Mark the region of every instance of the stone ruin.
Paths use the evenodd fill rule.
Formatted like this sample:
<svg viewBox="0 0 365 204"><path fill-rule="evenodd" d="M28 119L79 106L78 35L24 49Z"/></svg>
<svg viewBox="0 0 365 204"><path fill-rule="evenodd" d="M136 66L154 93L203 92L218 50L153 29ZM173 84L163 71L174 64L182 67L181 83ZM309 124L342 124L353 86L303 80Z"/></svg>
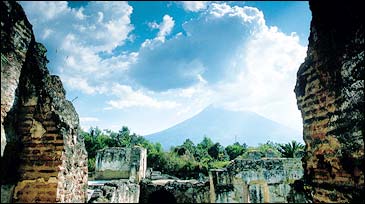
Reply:
<svg viewBox="0 0 365 204"><path fill-rule="evenodd" d="M139 203L210 203L209 181L200 182L196 180L190 180L168 179L164 179L154 180L144 179L140 184L141 193L140 194Z"/></svg>
<svg viewBox="0 0 365 204"><path fill-rule="evenodd" d="M302 161L298 158L263 158L261 159L235 159L224 169L212 169L209 173L211 189L210 187L211 202L220 203L285 203L290 202L303 203L307 201L305 196L301 189L296 189L295 183L299 182L303 175Z"/></svg>
<svg viewBox="0 0 365 204"><path fill-rule="evenodd" d="M129 148L124 148L118 147L106 148L97 151L95 174L95 181L89 182L89 195L88 202L98 202L121 203L138 203L140 194L140 187L139 182L146 177L147 161L147 150L144 148L136 146Z"/></svg>
<svg viewBox="0 0 365 204"><path fill-rule="evenodd" d="M87 156L82 139L78 135L79 125L78 116L71 103L67 100L59 77L50 75L47 67L46 50L44 46L36 42L32 27L20 5L12 1L0 3L1 13L1 202L87 202ZM311 29L306 60L299 68L295 90L298 106L301 111L303 120L303 136L306 144L305 155L303 159L304 174L303 179L304 191L310 202L364 202L364 136L363 132L364 116L364 26L361 19L365 18L361 2L333 2L309 1L312 16ZM183 187L191 185L200 192L202 202L216 200L220 201L240 199L253 201L253 194L263 195L256 201L272 201L275 196L267 193L272 183L253 182L256 187L242 185L242 194L234 195L229 189L234 189L236 176L232 176L229 169L220 171L212 171L211 182L202 184L191 182L184 184L180 182L155 183L156 188L162 188L156 193L151 193L152 197L163 195L175 188L187 195L197 195L196 191ZM119 188L119 192L125 195L113 197L132 198L127 200L109 199L114 202L131 201L136 202L137 198L129 195L130 189L141 189L152 184L142 180L140 184L132 183L122 186L116 181L103 185L114 191ZM143 191L139 200L144 203ZM277 192L288 192L285 187ZM214 192L205 193L214 187ZM299 198L288 198L288 202ZM241 172L238 177L243 179Z"/></svg>
<svg viewBox="0 0 365 204"><path fill-rule="evenodd" d="M153 170L149 178L145 178L147 165L146 160L147 153L145 148L138 147L131 148L106 148L98 151L96 159L96 181L89 181L89 192L90 190L89 202L128 202L153 203L158 201L184 203L205 203L209 202L214 203L249 202L259 203L266 202L306 202L306 197L302 192L295 189L294 183L303 177L303 172L301 159L272 158L248 159L238 159L234 160L224 169L212 169L209 173L209 179L204 181L172 179L161 175Z"/></svg>
<svg viewBox="0 0 365 204"><path fill-rule="evenodd" d="M65 99L65 91L58 76L50 75L47 67L46 48L41 44L36 42L32 27L20 5L14 1L2 2L0 3L1 13L1 202L20 202L24 203L33 202L85 202L87 185L87 153L85 149L83 140L79 135L79 118L71 102Z"/></svg>
<svg viewBox="0 0 365 204"><path fill-rule="evenodd" d="M262 158L258 159L238 159L234 160L224 169L211 169L209 173L209 180L201 182L194 180L182 180L166 179L152 180L144 179L141 183L140 203L153 203L158 199L162 202L189 203L255 203L300 202L306 202L307 198L302 189L298 189L296 185L303 176L303 169L300 159L272 158Z"/></svg>
<svg viewBox="0 0 365 204"><path fill-rule="evenodd" d="M146 176L147 162L147 150L144 148L135 146L131 148L121 148L119 147L107 148L97 151L96 162L96 166L95 173L96 171L95 179L99 180L122 179L128 179L132 182L138 183Z"/></svg>

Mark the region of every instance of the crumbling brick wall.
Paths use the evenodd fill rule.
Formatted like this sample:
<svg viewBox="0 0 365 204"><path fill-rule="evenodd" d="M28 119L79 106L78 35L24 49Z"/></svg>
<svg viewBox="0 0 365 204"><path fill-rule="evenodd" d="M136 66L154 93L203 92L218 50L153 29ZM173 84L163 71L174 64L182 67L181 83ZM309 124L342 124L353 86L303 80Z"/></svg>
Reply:
<svg viewBox="0 0 365 204"><path fill-rule="evenodd" d="M78 116L71 102L66 100L65 93L60 78L49 74L47 67L46 48L41 44L36 42L30 25L20 5L15 2L1 2L1 34L2 38L1 51L1 94L2 149L1 166L1 186L13 185L10 201L15 202L85 202L87 195L87 155L83 140L79 135L79 121Z"/></svg>
<svg viewBox="0 0 365 204"><path fill-rule="evenodd" d="M364 71L365 67L364 58L364 25L362 19L364 19L364 12L360 3L352 2L335 2L309 1L312 14L312 18L307 57L297 73L297 83L295 89L298 107L301 111L303 120L303 135L306 146L306 154L304 158L304 176L306 183L310 188L309 192L314 202L364 202L364 136L363 132L364 124Z"/></svg>

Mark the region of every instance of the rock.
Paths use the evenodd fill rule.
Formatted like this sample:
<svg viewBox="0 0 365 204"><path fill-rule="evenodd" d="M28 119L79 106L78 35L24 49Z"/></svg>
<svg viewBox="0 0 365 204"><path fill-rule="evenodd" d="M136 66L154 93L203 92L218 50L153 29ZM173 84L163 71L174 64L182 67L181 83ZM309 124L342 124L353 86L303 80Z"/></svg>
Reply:
<svg viewBox="0 0 365 204"><path fill-rule="evenodd" d="M298 107L301 112L303 120L303 138L306 144L305 154L303 159L305 184L308 188L307 196L312 196L312 202L364 202L364 133L364 81L365 71L364 54L364 27L363 20L365 16L360 2L337 2L309 1L312 14L311 30L306 60L299 68L295 90Z"/></svg>
<svg viewBox="0 0 365 204"><path fill-rule="evenodd" d="M12 202L85 202L87 197L87 155L83 140L79 135L79 118L71 102L65 99L65 91L59 77L51 75L47 68L46 48L41 44L36 42L31 26L21 6L14 1L0 2L1 12L1 106L1 185L15 185L13 195L10 196Z"/></svg>

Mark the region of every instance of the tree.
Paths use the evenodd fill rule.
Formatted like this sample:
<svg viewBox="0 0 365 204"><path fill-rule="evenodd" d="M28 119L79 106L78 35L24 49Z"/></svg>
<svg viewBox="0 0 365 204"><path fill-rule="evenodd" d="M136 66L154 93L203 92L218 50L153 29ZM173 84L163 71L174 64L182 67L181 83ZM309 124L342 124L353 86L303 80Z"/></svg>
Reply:
<svg viewBox="0 0 365 204"><path fill-rule="evenodd" d="M176 147L173 149L173 153L174 151L177 155L181 156L187 154L188 154L189 150L188 151L185 147L181 146L177 146L179 147Z"/></svg>
<svg viewBox="0 0 365 204"><path fill-rule="evenodd" d="M257 149L263 156L264 157L269 156L267 155L271 155L271 157L280 157L280 152L276 149L278 148L278 144L271 141L268 141L264 144L260 144Z"/></svg>
<svg viewBox="0 0 365 204"><path fill-rule="evenodd" d="M203 139L197 146L197 148L207 150L212 146L214 145L213 141L209 138L206 136L205 135Z"/></svg>
<svg viewBox="0 0 365 204"><path fill-rule="evenodd" d="M196 147L193 142L189 139L186 139L182 145L182 147L183 147L187 150L192 154L194 155L196 151Z"/></svg>
<svg viewBox="0 0 365 204"><path fill-rule="evenodd" d="M225 149L228 155L230 160L232 160L241 155L246 151L247 147L248 146L244 143L245 144L241 145L237 142L236 142L232 145L228 145Z"/></svg>
<svg viewBox="0 0 365 204"><path fill-rule="evenodd" d="M224 161L229 159L229 157L226 152L223 146L219 143L215 143L215 144L211 146L208 150L208 154L214 159L220 161Z"/></svg>
<svg viewBox="0 0 365 204"><path fill-rule="evenodd" d="M115 142L116 143L115 146L120 147L128 147L132 146L132 139L135 139L131 137L136 137L136 134L130 135L130 131L128 127L124 126L119 130L118 133L112 132L111 131L110 136Z"/></svg>
<svg viewBox="0 0 365 204"><path fill-rule="evenodd" d="M289 158L296 158L298 154L300 151L304 151L304 145L294 140L286 144L279 144L278 150L282 155L282 157Z"/></svg>
<svg viewBox="0 0 365 204"><path fill-rule="evenodd" d="M208 149L208 154L213 158L217 160L218 158L219 153L220 149L220 146L222 146L218 143L216 143Z"/></svg>
<svg viewBox="0 0 365 204"><path fill-rule="evenodd" d="M209 138L205 136L204 136L203 140L199 143L197 145L196 152L195 150L194 156L196 160L200 162L207 161L211 160L212 159L210 155L208 153L208 149L212 146L214 145L213 141Z"/></svg>

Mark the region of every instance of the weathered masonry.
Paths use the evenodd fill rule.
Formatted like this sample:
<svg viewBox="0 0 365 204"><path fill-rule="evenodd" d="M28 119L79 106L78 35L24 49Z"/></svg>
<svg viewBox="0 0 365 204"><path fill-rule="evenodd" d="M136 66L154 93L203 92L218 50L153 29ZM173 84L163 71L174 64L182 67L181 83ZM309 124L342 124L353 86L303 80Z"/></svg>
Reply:
<svg viewBox="0 0 365 204"><path fill-rule="evenodd" d="M128 179L132 181L137 183L145 177L147 165L147 150L144 148L135 146L130 148L119 148L121 147L106 148L98 151L96 158L96 172L95 179Z"/></svg>
<svg viewBox="0 0 365 204"><path fill-rule="evenodd" d="M19 3L12 2L1 2L1 125L1 202L85 202L87 185L87 154L85 150L83 139L78 136L79 126L78 116L71 102L66 100L65 92L59 77L50 75L47 68L46 49L42 44L36 42L31 25Z"/></svg>
<svg viewBox="0 0 365 204"><path fill-rule="evenodd" d="M301 189L297 191L295 185L300 182L303 175L302 163L300 159L278 158L263 158L261 159L236 159L229 164L226 169L211 169L209 175L209 180L205 181L189 180L180 180L168 179L152 180L144 179L141 183L140 203L152 203L158 201L184 203L259 203L306 202L307 198Z"/></svg>
<svg viewBox="0 0 365 204"><path fill-rule="evenodd" d="M302 162L297 158L264 158L260 159L236 159L228 165L226 169L213 169L209 171L210 183L210 201L218 203L269 203L280 203L295 202L302 203L307 201L305 195L301 192L297 191L294 183L299 182L303 175Z"/></svg>
<svg viewBox="0 0 365 204"><path fill-rule="evenodd" d="M364 25L363 20L365 16L361 2L339 2L309 1L312 14L311 30L306 60L299 68L295 90L298 106L302 114L304 140L306 144L306 154L304 158L304 176L306 185L311 187L307 194L312 196L313 202L364 202L364 120L364 81L365 71L364 54Z"/></svg>
<svg viewBox="0 0 365 204"><path fill-rule="evenodd" d="M95 203L101 202L112 203L138 203L140 195L140 181L145 178L146 174L147 160L147 149L137 146L128 148L116 147L107 148L97 151L96 162L96 170L95 181L89 181L88 192L89 190L89 197L88 202Z"/></svg>

